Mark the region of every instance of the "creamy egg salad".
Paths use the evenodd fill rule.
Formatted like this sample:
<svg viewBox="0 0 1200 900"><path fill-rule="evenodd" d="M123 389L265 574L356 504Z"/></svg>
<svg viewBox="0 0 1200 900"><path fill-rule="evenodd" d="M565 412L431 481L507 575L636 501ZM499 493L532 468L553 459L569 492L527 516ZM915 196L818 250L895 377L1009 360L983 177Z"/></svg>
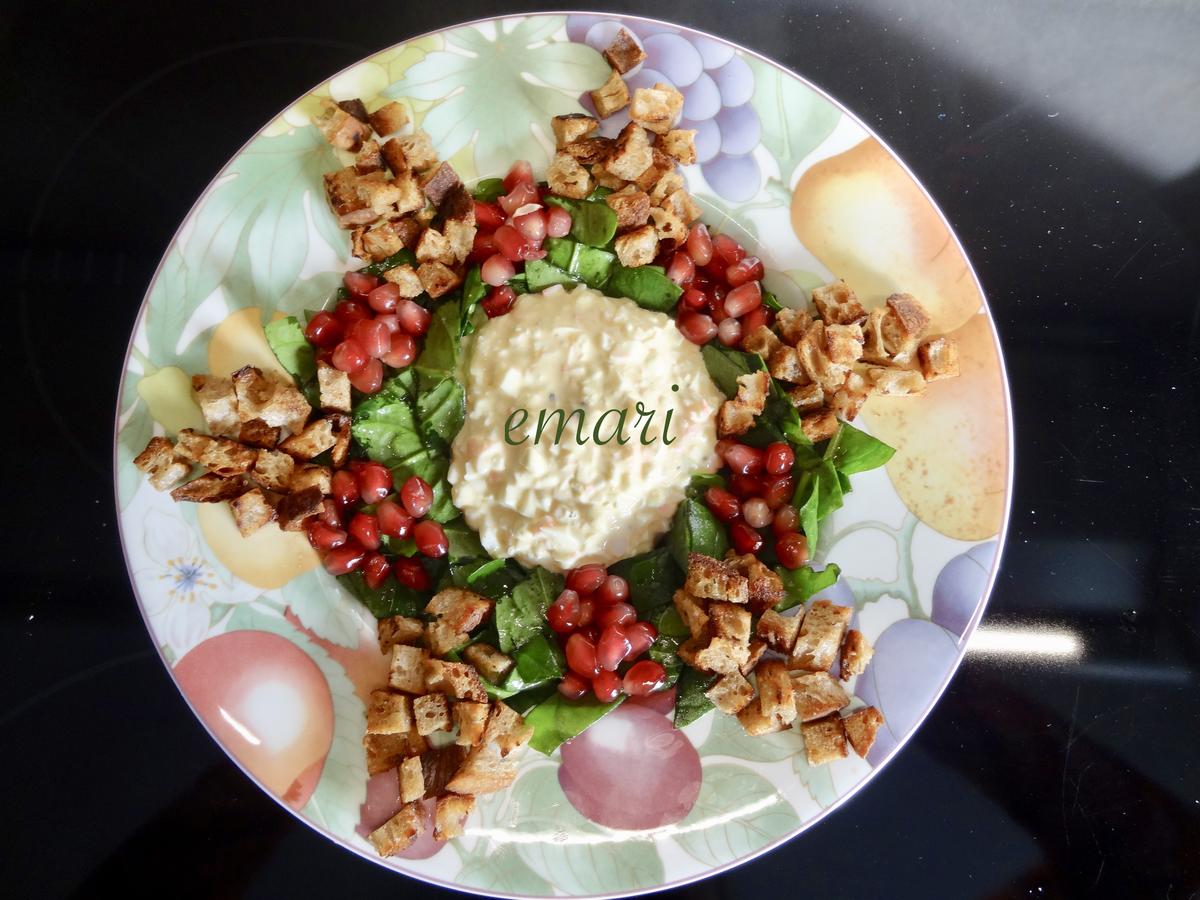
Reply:
<svg viewBox="0 0 1200 900"><path fill-rule="evenodd" d="M473 339L465 376L467 410L465 422L453 443L449 476L453 500L490 555L559 572L592 563L607 564L649 550L667 528L693 474L717 469L715 416L724 398L709 377L698 346L684 338L670 318L580 285L570 292L558 285L520 297L509 314L490 320ZM609 410L625 411L625 429L613 413L597 428L597 419ZM539 417L555 421L535 440ZM583 410L571 418L557 441L557 420Z"/></svg>

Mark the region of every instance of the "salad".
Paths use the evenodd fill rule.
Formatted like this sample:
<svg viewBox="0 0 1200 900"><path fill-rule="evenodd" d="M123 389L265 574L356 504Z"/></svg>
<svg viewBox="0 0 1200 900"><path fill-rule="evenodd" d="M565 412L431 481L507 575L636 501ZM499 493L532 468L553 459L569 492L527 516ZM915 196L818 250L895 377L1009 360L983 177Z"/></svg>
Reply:
<svg viewBox="0 0 1200 900"><path fill-rule="evenodd" d="M557 151L541 182L526 161L468 188L396 101L370 112L358 100L330 104L316 123L348 164L324 177L327 198L363 267L346 273L328 308L269 322L265 337L291 380L247 366L227 378L197 373L192 386L209 431L154 437L134 463L179 502L229 502L243 536L268 526L305 532L325 565L377 618L380 647L391 659L390 676L370 697L364 740L369 774L398 770L400 790L396 812L369 836L381 855L402 852L425 828L419 801L435 798L434 835L439 841L460 835L477 797L511 785L523 747L549 755L627 699L667 693L680 729L712 711L735 716L750 736L797 727L813 765L868 750L883 719L875 708L852 709L842 683L865 670L873 652L846 607L813 597L837 581L839 568L809 564L823 520L842 505L853 475L888 463L894 450L850 424L872 393L909 394L959 371L953 340L926 334L930 320L915 297L898 293L869 311L843 281L815 289L812 310L785 308L763 285L765 265L728 234L710 232L677 167L695 162L694 132L673 128L683 99L669 84L629 91L619 75L640 62L638 45L620 34L606 53L614 74L592 97L601 117L628 108L630 121L611 139L591 115L557 116L551 123ZM496 424L538 393L595 404L608 395L622 425L643 392L677 402L684 441L672 445L669 420L638 440L616 428L610 446L578 427L575 443L527 444Z"/></svg>

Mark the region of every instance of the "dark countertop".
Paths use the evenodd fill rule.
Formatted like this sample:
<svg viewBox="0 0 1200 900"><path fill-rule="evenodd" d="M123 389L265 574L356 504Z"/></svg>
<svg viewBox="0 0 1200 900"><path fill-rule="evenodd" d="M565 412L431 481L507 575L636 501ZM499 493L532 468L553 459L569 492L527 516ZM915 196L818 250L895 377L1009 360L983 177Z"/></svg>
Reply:
<svg viewBox="0 0 1200 900"><path fill-rule="evenodd" d="M863 3L673 1L614 5L721 33L802 73L857 111L913 168L951 219L990 297L1009 367L1016 418L1016 493L1007 550L986 622L999 627L1071 631L1083 647L1079 657L973 653L912 743L860 795L809 832L744 868L674 893L686 897L777 896L782 883L813 897L1187 897L1200 895L1200 715L1196 692L1200 650L1200 453L1200 289L1200 9L1177 0L1078 3L1056 0ZM9 4L0 68L8 133L3 253L8 295L5 573L11 583L0 611L0 796L4 797L6 894L44 897L162 892L177 896L431 896L447 893L391 875L324 841L261 794L225 757L181 701L149 642L129 588L115 529L110 472L113 394L130 326L155 265L191 202L248 135L308 87L372 51L440 26L530 4L345 5L300 13L297 3L203 4L178 8L134 0L117 4Z"/></svg>

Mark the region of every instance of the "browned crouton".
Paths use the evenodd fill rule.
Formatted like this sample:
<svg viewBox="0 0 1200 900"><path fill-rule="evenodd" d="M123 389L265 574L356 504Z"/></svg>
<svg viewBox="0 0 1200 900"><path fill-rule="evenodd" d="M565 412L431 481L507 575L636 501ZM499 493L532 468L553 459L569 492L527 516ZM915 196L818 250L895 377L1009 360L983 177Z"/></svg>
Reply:
<svg viewBox="0 0 1200 900"><path fill-rule="evenodd" d="M501 756L507 756L513 751L526 745L532 737L533 727L526 724L523 718L502 701L496 701L483 736L483 743L495 745L499 749Z"/></svg>
<svg viewBox="0 0 1200 900"><path fill-rule="evenodd" d="M681 188L672 192L659 204L663 207L673 210L686 224L690 225L700 218L702 211L690 195Z"/></svg>
<svg viewBox="0 0 1200 900"><path fill-rule="evenodd" d="M874 742L878 730L885 720L879 710L872 706L859 709L841 719L845 734L856 754L864 759Z"/></svg>
<svg viewBox="0 0 1200 900"><path fill-rule="evenodd" d="M581 166L593 167L607 159L616 143L614 139L603 137L592 137L578 140L566 145L560 151L567 154L577 161Z"/></svg>
<svg viewBox="0 0 1200 900"><path fill-rule="evenodd" d="M384 280L398 285L401 298L414 298L424 292L424 287L416 271L409 264L403 264L387 270L383 273Z"/></svg>
<svg viewBox="0 0 1200 900"><path fill-rule="evenodd" d="M747 660L739 667L739 671L742 676L747 676L756 668L766 651L767 647L765 642L756 638L752 638L749 643Z"/></svg>
<svg viewBox="0 0 1200 900"><path fill-rule="evenodd" d="M439 262L447 264L455 263L455 257L449 242L442 232L434 228L430 227L424 230L414 252L420 262Z"/></svg>
<svg viewBox="0 0 1200 900"><path fill-rule="evenodd" d="M226 479L214 474L205 474L194 480L171 490L170 495L177 502L215 503L233 499L245 492L249 486L240 478Z"/></svg>
<svg viewBox="0 0 1200 900"><path fill-rule="evenodd" d="M431 747L421 753L425 791L427 797L435 797L445 792L446 786L462 764L468 752L465 748L455 743L442 743L437 747Z"/></svg>
<svg viewBox="0 0 1200 900"><path fill-rule="evenodd" d="M425 690L425 664L429 654L422 648L401 644L394 644L391 648L391 658L388 684L392 689L412 694L422 694Z"/></svg>
<svg viewBox="0 0 1200 900"><path fill-rule="evenodd" d="M238 442L247 446L263 449L274 449L282 436L282 429L278 427L273 427L258 419L253 419L240 425L238 436Z"/></svg>
<svg viewBox="0 0 1200 900"><path fill-rule="evenodd" d="M794 346L800 342L812 324L812 318L808 312L801 310L786 307L776 313L776 324L784 341Z"/></svg>
<svg viewBox="0 0 1200 900"><path fill-rule="evenodd" d="M325 100L326 106L314 122L331 145L339 149L355 152L359 150L363 142L371 133L368 125L334 103Z"/></svg>
<svg viewBox="0 0 1200 900"><path fill-rule="evenodd" d="M244 537L254 533L264 526L273 521L276 515L276 510L260 488L253 488L230 502L236 525L240 533Z"/></svg>
<svg viewBox="0 0 1200 900"><path fill-rule="evenodd" d="M883 320L889 314L890 310L886 308L877 308L870 311L862 325L864 333L864 347L862 359L866 361L887 364L891 362L891 354L886 350L883 332Z"/></svg>
<svg viewBox="0 0 1200 900"><path fill-rule="evenodd" d="M617 237L614 243L614 249L621 263L628 267L635 267L649 264L654 260L658 246L658 238L654 226L648 224Z"/></svg>
<svg viewBox="0 0 1200 900"><path fill-rule="evenodd" d="M689 232L688 225L672 210L662 207L655 207L650 210L649 214L657 236L661 240L674 240L678 245L686 241Z"/></svg>
<svg viewBox="0 0 1200 900"><path fill-rule="evenodd" d="M296 459L306 461L333 447L335 441L330 420L322 418L314 420L298 434L294 434L285 440L279 445L279 449Z"/></svg>
<svg viewBox="0 0 1200 900"><path fill-rule="evenodd" d="M598 121L594 118L584 114L576 113L552 117L551 126L556 142L556 148L561 149L594 133L599 127Z"/></svg>
<svg viewBox="0 0 1200 900"><path fill-rule="evenodd" d="M464 261L472 250L477 228L473 222L467 222L457 219L446 218L443 224L443 232L449 245L451 255L456 263Z"/></svg>
<svg viewBox="0 0 1200 900"><path fill-rule="evenodd" d="M866 314L854 291L843 280L812 289L812 299L817 308L818 314L826 324L851 324L863 318Z"/></svg>
<svg viewBox="0 0 1200 900"><path fill-rule="evenodd" d="M684 178L676 171L673 165L668 170L663 172L649 193L653 205L660 205L677 192L685 188Z"/></svg>
<svg viewBox="0 0 1200 900"><path fill-rule="evenodd" d="M787 392L788 397L799 412L804 413L819 410L824 404L824 393L820 385L815 383L810 383L805 385L790 388Z"/></svg>
<svg viewBox="0 0 1200 900"><path fill-rule="evenodd" d="M164 437L157 436L151 438L145 449L134 458L133 465L148 475L150 483L156 490L163 491L173 487L189 474L191 466L186 460L176 455L174 445Z"/></svg>
<svg viewBox="0 0 1200 900"><path fill-rule="evenodd" d="M475 797L468 795L446 795L437 798L435 807L434 828L434 838L438 841L444 841L462 836L467 818L475 808Z"/></svg>
<svg viewBox="0 0 1200 900"><path fill-rule="evenodd" d="M836 605L828 600L817 600L811 606L804 617L799 636L793 650L789 663L790 668L811 671L826 671L831 668L837 656L845 630L853 614L853 608Z"/></svg>
<svg viewBox="0 0 1200 900"><path fill-rule="evenodd" d="M179 432L175 452L178 456L202 466L215 474L225 477L247 473L254 465L259 451L223 437L211 437L186 428Z"/></svg>
<svg viewBox="0 0 1200 900"><path fill-rule="evenodd" d="M317 360L317 373L320 401L322 409L338 411L348 413L351 407L351 395L349 377L346 373L329 364L323 360Z"/></svg>
<svg viewBox="0 0 1200 900"><path fill-rule="evenodd" d="M459 631L468 632L482 624L490 613L494 605L493 601L469 590L458 588L446 588L435 594L426 605L425 613L443 619L452 627Z"/></svg>
<svg viewBox="0 0 1200 900"><path fill-rule="evenodd" d="M446 655L464 645L469 639L469 635L455 629L444 621L436 620L426 624L425 641L426 645L437 655Z"/></svg>
<svg viewBox="0 0 1200 900"><path fill-rule="evenodd" d="M819 384L825 392L830 393L837 390L844 382L850 369L848 365L844 365L833 362L827 355L825 347L825 324L820 321L814 321L796 347L797 353L806 378Z"/></svg>
<svg viewBox="0 0 1200 900"><path fill-rule="evenodd" d="M380 650L385 653L390 651L392 647L398 644L409 645L418 645L424 635L424 623L416 618L401 616L393 616L379 620L377 627Z"/></svg>
<svg viewBox="0 0 1200 900"><path fill-rule="evenodd" d="M755 672L759 696L759 704L762 714L784 725L790 725L797 715L794 700L792 683L784 662L777 660L768 660L760 663Z"/></svg>
<svg viewBox="0 0 1200 900"><path fill-rule="evenodd" d="M438 160L436 152L427 133L423 131L418 131L413 134L405 137L397 138L403 151L408 165L412 171L420 173L436 165Z"/></svg>
<svg viewBox="0 0 1200 900"><path fill-rule="evenodd" d="M772 609L768 609L760 618L756 628L757 635L764 640L771 649L786 655L790 655L800 629L802 618L795 616L784 616Z"/></svg>
<svg viewBox="0 0 1200 900"><path fill-rule="evenodd" d="M783 731L788 727L777 717L766 714L762 709L760 698L755 698L752 702L745 706L737 715L738 720L747 734L753 736L760 736Z"/></svg>
<svg viewBox="0 0 1200 900"><path fill-rule="evenodd" d="M726 559L741 574L747 578L749 586L749 604L752 614L761 615L784 599L784 587L780 576L752 554L738 555L733 549L726 554Z"/></svg>
<svg viewBox="0 0 1200 900"><path fill-rule="evenodd" d="M514 665L513 660L490 645L485 643L475 643L467 647L462 654L467 661L471 664L487 679L494 684L502 681L512 669Z"/></svg>
<svg viewBox="0 0 1200 900"><path fill-rule="evenodd" d="M424 830L422 810L418 803L412 802L404 806L391 819L369 834L368 838L381 857L387 857L395 855L409 848Z"/></svg>
<svg viewBox="0 0 1200 900"><path fill-rule="evenodd" d="M754 699L754 688L740 672L722 676L709 690L705 692L705 696L721 711L731 715L736 715Z"/></svg>
<svg viewBox="0 0 1200 900"><path fill-rule="evenodd" d="M380 216L360 198L357 186L359 176L354 166L349 166L335 172L325 173L323 177L328 203L338 219L339 226L344 228L372 224Z"/></svg>
<svg viewBox="0 0 1200 900"><path fill-rule="evenodd" d="M742 346L745 351L757 354L765 359L770 358L783 344L768 325L760 325L748 334L744 336Z"/></svg>
<svg viewBox="0 0 1200 900"><path fill-rule="evenodd" d="M650 213L651 205L649 196L632 185L629 188L610 194L605 198L605 203L613 210L617 217L617 224L619 233L639 228L646 224Z"/></svg>
<svg viewBox="0 0 1200 900"><path fill-rule="evenodd" d="M722 403L718 413L717 433L719 437L730 437L744 434L754 426L755 414L735 400L728 400Z"/></svg>
<svg viewBox="0 0 1200 900"><path fill-rule="evenodd" d="M791 346L781 343L774 350L767 359L768 371L773 377L782 381L794 383L803 383L809 379L801 363L797 350Z"/></svg>
<svg viewBox="0 0 1200 900"><path fill-rule="evenodd" d="M635 186L640 190L651 192L666 173L674 170L676 165L675 160L657 147L651 145L651 164L634 181ZM663 198L656 206L667 206L667 198Z"/></svg>
<svg viewBox="0 0 1200 900"><path fill-rule="evenodd" d="M412 172L407 172L396 175L391 182L398 190L398 195L395 200L395 215L402 216L412 213L419 217L426 213L426 199L421 190L417 176ZM405 240L405 246L410 246L407 229L404 234ZM432 210L428 210L429 216L432 217ZM418 227L423 227L428 222L424 222Z"/></svg>
<svg viewBox="0 0 1200 900"><path fill-rule="evenodd" d="M598 163L590 166L589 170L593 178L598 186L607 188L613 191L620 190L627 186L625 181L609 172L603 163Z"/></svg>
<svg viewBox="0 0 1200 900"><path fill-rule="evenodd" d="M441 206L444 200L454 187L461 185L461 180L452 166L447 162L442 162L441 164L425 173L420 180L421 189L427 199L436 206Z"/></svg>
<svg viewBox="0 0 1200 900"><path fill-rule="evenodd" d="M845 421L853 421L858 415L870 394L871 387L863 376L856 372L848 373L845 383L829 399L829 408L837 417Z"/></svg>
<svg viewBox="0 0 1200 900"><path fill-rule="evenodd" d="M433 298L440 297L457 287L462 281L462 276L440 262L427 262L421 264L416 272L426 292Z"/></svg>
<svg viewBox="0 0 1200 900"><path fill-rule="evenodd" d="M484 703L487 699L487 694L477 671L467 663L431 659L425 662L426 690L437 691L455 699Z"/></svg>
<svg viewBox="0 0 1200 900"><path fill-rule="evenodd" d="M725 437L742 434L753 427L755 417L763 412L771 378L764 370L737 376L738 390L735 398L724 402L718 412L718 436Z"/></svg>
<svg viewBox="0 0 1200 900"><path fill-rule="evenodd" d="M367 705L367 721L366 732L370 734L395 734L409 732L413 727L411 700L407 695L381 690L374 690L370 696L370 701Z"/></svg>
<svg viewBox="0 0 1200 900"><path fill-rule="evenodd" d="M260 450L251 473L252 477L260 484L272 491L283 492L291 490L295 464L294 459L286 453L276 450Z"/></svg>
<svg viewBox="0 0 1200 900"><path fill-rule="evenodd" d="M408 124L409 118L406 108L400 103L396 101L391 101L379 109L368 115L368 121L376 133L381 136L387 136L400 131Z"/></svg>
<svg viewBox="0 0 1200 900"><path fill-rule="evenodd" d="M480 702L462 701L454 704L452 710L454 722L457 729L456 743L461 746L473 746L479 743L482 739L490 711L490 705L486 702Z"/></svg>
<svg viewBox="0 0 1200 900"><path fill-rule="evenodd" d="M342 110L348 113L364 124L368 124L369 118L363 103L360 98L352 98L352 99L337 101L337 106Z"/></svg>
<svg viewBox="0 0 1200 900"><path fill-rule="evenodd" d="M673 597L673 603L682 621L688 628L693 638L700 638L706 634L709 619L702 603L685 590L677 590Z"/></svg>
<svg viewBox="0 0 1200 900"><path fill-rule="evenodd" d="M497 792L510 786L516 778L518 770L518 762L512 758L502 758L499 748L492 744L486 742L471 750L458 770L446 785L446 789L451 792L464 795L474 795Z"/></svg>
<svg viewBox="0 0 1200 900"><path fill-rule="evenodd" d="M301 492L314 487L323 497L331 494L331 480L332 474L329 467L310 464L303 464L295 467L289 483L288 489L292 492Z"/></svg>
<svg viewBox="0 0 1200 900"><path fill-rule="evenodd" d="M588 196L593 186L590 174L572 155L560 150L555 156L547 171L547 183L552 194L575 199L582 199Z"/></svg>
<svg viewBox="0 0 1200 900"><path fill-rule="evenodd" d="M800 731L804 741L807 760L810 766L821 765L845 757L847 753L845 735L842 720L836 714L810 722L800 724Z"/></svg>
<svg viewBox="0 0 1200 900"><path fill-rule="evenodd" d="M939 337L924 342L918 348L918 359L923 376L926 382L947 378L956 377L960 374L959 356L957 343L953 338Z"/></svg>
<svg viewBox="0 0 1200 900"><path fill-rule="evenodd" d="M301 432L311 412L311 407L303 395L290 380L285 383L277 376L267 377L257 368L246 366L232 374L232 380L237 400L237 408L240 421L244 422L259 418L269 426L286 428L293 433Z"/></svg>
<svg viewBox="0 0 1200 900"><path fill-rule="evenodd" d="M840 652L839 678L844 681L848 681L850 677L863 674L873 655L874 650L863 634L857 630L853 629L848 631Z"/></svg>
<svg viewBox="0 0 1200 900"><path fill-rule="evenodd" d="M683 165L693 165L696 161L695 136L697 131L693 129L670 129L659 141L659 146L669 155Z"/></svg>
<svg viewBox="0 0 1200 900"><path fill-rule="evenodd" d="M824 329L825 352L831 362L841 365L849 365L859 360L862 356L864 335L861 326L855 323L848 325L826 325Z"/></svg>
<svg viewBox="0 0 1200 900"><path fill-rule="evenodd" d="M427 736L437 731L448 731L451 726L448 698L443 694L438 693L416 697L413 701L413 714L418 733L423 736Z"/></svg>
<svg viewBox="0 0 1200 900"><path fill-rule="evenodd" d="M832 410L822 410L817 412L809 413L801 416L801 427L806 436L814 443L830 439L835 435L839 427L836 415Z"/></svg>
<svg viewBox="0 0 1200 900"><path fill-rule="evenodd" d="M744 604L749 601L749 586L748 579L738 571L736 567L727 562L697 553L689 553L685 590L695 597Z"/></svg>
<svg viewBox="0 0 1200 900"><path fill-rule="evenodd" d="M364 734L363 742L366 758L368 775L372 776L398 767L405 757L424 753L427 748L427 740L414 730L393 734Z"/></svg>
<svg viewBox="0 0 1200 900"><path fill-rule="evenodd" d="M646 131L634 122L630 122L622 129L617 138L613 150L605 164L606 169L612 174L627 181L634 181L650 167L653 161L653 154Z"/></svg>
<svg viewBox="0 0 1200 900"><path fill-rule="evenodd" d="M644 61L646 55L632 34L626 29L622 27L603 52L604 57L617 72L625 74Z"/></svg>
<svg viewBox="0 0 1200 900"><path fill-rule="evenodd" d="M299 531L304 529L305 520L321 511L324 503L324 495L318 487L312 486L299 490L294 490L280 498L276 506L277 520L282 531Z"/></svg>
<svg viewBox="0 0 1200 900"><path fill-rule="evenodd" d="M706 646L693 645L694 649L689 660L684 657L683 647L679 647L679 655L696 668L706 671L727 675L739 673L749 659L749 648L747 643L724 637L713 637Z"/></svg>
<svg viewBox="0 0 1200 900"><path fill-rule="evenodd" d="M409 163L400 140L395 137L384 142L380 149L381 155L392 173L397 176L410 172L412 168Z"/></svg>
<svg viewBox="0 0 1200 900"><path fill-rule="evenodd" d="M399 767L400 800L405 804L422 798L425 792L422 764L419 756L411 756L404 759Z"/></svg>
<svg viewBox="0 0 1200 900"><path fill-rule="evenodd" d="M383 162L379 143L373 140L368 140L363 143L355 158L354 168L359 175L368 174L382 170Z"/></svg>
<svg viewBox="0 0 1200 900"><path fill-rule="evenodd" d="M621 77L615 70L610 72L609 77L601 87L590 92L591 98L599 116L604 118L618 111L628 105L630 97L627 85Z"/></svg>
<svg viewBox="0 0 1200 900"><path fill-rule="evenodd" d="M663 83L656 83L653 88L639 88L634 91L630 106L630 119L648 130L661 135L668 134L683 108L683 95L671 86Z"/></svg>
<svg viewBox="0 0 1200 900"><path fill-rule="evenodd" d="M869 368L867 372L867 377L876 392L882 395L897 396L909 395L923 392L926 383L924 378L920 372L916 370L893 368Z"/></svg>
<svg viewBox="0 0 1200 900"><path fill-rule="evenodd" d="M192 385L210 434L237 437L243 420L239 417L236 393L231 379L206 375L195 375L192 379Z"/></svg>
<svg viewBox="0 0 1200 900"><path fill-rule="evenodd" d="M919 302L911 294L897 293L888 297L886 302L889 312L883 319L882 327L885 346L895 359L907 359L917 345L930 323L930 318Z"/></svg>
<svg viewBox="0 0 1200 900"><path fill-rule="evenodd" d="M751 612L744 606L725 602L713 601L708 606L708 612L711 630L715 638L726 638L737 643L748 644L751 630Z"/></svg>
<svg viewBox="0 0 1200 900"><path fill-rule="evenodd" d="M352 255L359 259L375 261L381 261L404 247L403 239L396 231L393 222L383 221L369 227L361 226L353 230L351 235Z"/></svg>
<svg viewBox="0 0 1200 900"><path fill-rule="evenodd" d="M802 722L812 721L843 709L851 700L835 679L826 671L792 675L792 682L796 712Z"/></svg>

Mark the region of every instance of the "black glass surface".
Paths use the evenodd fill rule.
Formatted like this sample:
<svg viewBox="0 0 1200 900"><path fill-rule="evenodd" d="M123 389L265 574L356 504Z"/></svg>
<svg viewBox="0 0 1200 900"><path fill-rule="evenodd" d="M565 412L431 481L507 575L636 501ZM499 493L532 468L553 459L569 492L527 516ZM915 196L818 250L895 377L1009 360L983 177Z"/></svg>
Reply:
<svg viewBox="0 0 1200 900"><path fill-rule="evenodd" d="M973 0L842 3L665 0L610 6L712 30L786 64L840 98L900 153L946 212L980 275L997 322L1010 374L1016 421L1016 486L1009 540L985 624L1022 633L1069 632L1083 649L1077 654L972 653L916 737L865 790L815 828L746 867L673 893L682 897L1190 897L1200 892L1200 744L1198 564L1200 557L1200 355L1200 8L1182 1ZM7 3L0 34L4 177L3 226L4 584L0 606L0 891L8 896L421 897L448 894L382 870L327 842L273 803L230 763L182 702L150 643L132 597L116 535L111 477L112 408L127 337L152 272L180 220L213 175L259 126L315 83L371 52L433 28L532 6L475 3L303 4L277 2L173 4L128 0L118 3Z"/></svg>

